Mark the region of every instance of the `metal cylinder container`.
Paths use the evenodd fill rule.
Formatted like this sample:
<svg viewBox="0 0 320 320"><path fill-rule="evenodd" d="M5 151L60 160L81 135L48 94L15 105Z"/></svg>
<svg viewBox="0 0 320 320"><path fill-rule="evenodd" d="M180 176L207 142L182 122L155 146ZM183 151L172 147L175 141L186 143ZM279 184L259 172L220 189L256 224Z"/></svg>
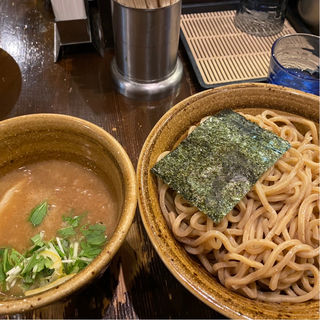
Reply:
<svg viewBox="0 0 320 320"><path fill-rule="evenodd" d="M181 6L181 1L178 1L171 5L164 7L153 9L142 9L127 7L114 0L112 0L112 15L115 50L115 57L112 63L112 69L113 77L120 91L127 96L147 95L151 95L165 91L175 86L180 82L182 75L182 65L177 56L179 41Z"/></svg>

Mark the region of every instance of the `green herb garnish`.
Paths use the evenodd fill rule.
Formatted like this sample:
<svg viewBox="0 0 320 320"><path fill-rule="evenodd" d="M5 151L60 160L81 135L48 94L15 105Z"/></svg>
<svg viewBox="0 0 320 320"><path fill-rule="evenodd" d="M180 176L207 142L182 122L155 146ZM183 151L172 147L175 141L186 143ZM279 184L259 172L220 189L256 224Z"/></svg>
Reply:
<svg viewBox="0 0 320 320"><path fill-rule="evenodd" d="M29 221L34 225L32 226L36 226L40 225L47 213L48 209L48 205L47 201L45 201L38 205L34 208L32 210L29 217Z"/></svg>
<svg viewBox="0 0 320 320"><path fill-rule="evenodd" d="M106 229L104 225L100 224L94 224L96 225L84 226L80 229L85 238L80 244L82 250L80 254L85 257L89 258L93 258L99 254L101 253L102 247L105 243L106 242L105 231Z"/></svg>
<svg viewBox="0 0 320 320"><path fill-rule="evenodd" d="M63 228L59 230L58 231L58 235L64 238L71 237L75 235L77 233L73 230L75 229L71 226L65 228Z"/></svg>
<svg viewBox="0 0 320 320"><path fill-rule="evenodd" d="M44 286L60 277L79 272L87 266L101 251L107 240L105 233L106 227L100 224L90 225L81 225L81 219L86 213L79 216L64 216L61 229L57 233L57 237L49 241L44 241L44 232L35 235L30 239L32 246L23 255L11 248L0 248L0 290L3 291L9 290L17 282L25 291L31 288ZM29 219L33 225L39 225L47 213L48 203L45 201L33 209Z"/></svg>
<svg viewBox="0 0 320 320"><path fill-rule="evenodd" d="M75 228L78 227L83 216L83 215L79 216L73 216L75 217L68 216L64 216L63 219L64 222L68 222L66 223L71 227Z"/></svg>
<svg viewBox="0 0 320 320"><path fill-rule="evenodd" d="M92 225L87 228L82 228L82 230L81 231L86 238L86 240L88 243L88 244L96 246L100 246L104 244L106 239L105 238L105 232L106 228L104 225L100 224L94 224L96 225Z"/></svg>

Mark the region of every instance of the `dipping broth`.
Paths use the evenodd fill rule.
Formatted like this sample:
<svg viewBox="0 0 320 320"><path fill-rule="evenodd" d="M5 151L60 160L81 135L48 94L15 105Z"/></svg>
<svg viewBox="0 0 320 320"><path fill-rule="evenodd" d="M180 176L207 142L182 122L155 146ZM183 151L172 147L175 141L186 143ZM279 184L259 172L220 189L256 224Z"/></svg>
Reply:
<svg viewBox="0 0 320 320"><path fill-rule="evenodd" d="M43 233L43 241L48 241L57 237L57 231L66 225L63 221L64 216L82 216L80 225L89 225L100 224L106 227L106 236L113 231L110 226L114 226L116 222L109 219L116 219L117 205L111 187L106 185L93 171L76 163L60 160L48 160L29 164L13 171L0 178L0 233L0 248L13 248L22 254L32 246L31 238L38 234ZM47 212L41 223L35 227L29 220L31 211L44 200L48 203ZM78 245L77 252L81 250L80 239Z"/></svg>

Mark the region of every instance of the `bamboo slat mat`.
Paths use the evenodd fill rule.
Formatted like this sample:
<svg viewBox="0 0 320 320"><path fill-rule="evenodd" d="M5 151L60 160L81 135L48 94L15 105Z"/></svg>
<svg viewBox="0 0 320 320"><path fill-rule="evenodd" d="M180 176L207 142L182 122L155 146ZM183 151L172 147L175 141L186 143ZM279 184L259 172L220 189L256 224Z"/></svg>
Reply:
<svg viewBox="0 0 320 320"><path fill-rule="evenodd" d="M278 37L296 32L286 19L282 32L272 36L262 37L258 37L247 34L241 31L234 26L235 9L227 11L220 11L190 14L183 14L181 17L181 30L183 34L187 50L201 86L208 88L220 85L248 81L260 81L265 80L267 76L272 44Z"/></svg>

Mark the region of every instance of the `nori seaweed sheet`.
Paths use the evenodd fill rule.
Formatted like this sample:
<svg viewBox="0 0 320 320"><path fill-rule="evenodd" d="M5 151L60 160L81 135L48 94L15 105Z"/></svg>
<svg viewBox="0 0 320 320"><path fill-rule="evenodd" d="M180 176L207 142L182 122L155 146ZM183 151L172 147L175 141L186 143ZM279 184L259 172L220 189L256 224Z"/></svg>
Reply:
<svg viewBox="0 0 320 320"><path fill-rule="evenodd" d="M180 143L178 147L154 165L151 171L162 179L171 188L181 194L183 198L213 219L214 223L219 223L250 190L264 172L268 170L290 147L289 143L273 133L262 128L232 110L226 109L210 117L196 128L189 136Z"/></svg>

